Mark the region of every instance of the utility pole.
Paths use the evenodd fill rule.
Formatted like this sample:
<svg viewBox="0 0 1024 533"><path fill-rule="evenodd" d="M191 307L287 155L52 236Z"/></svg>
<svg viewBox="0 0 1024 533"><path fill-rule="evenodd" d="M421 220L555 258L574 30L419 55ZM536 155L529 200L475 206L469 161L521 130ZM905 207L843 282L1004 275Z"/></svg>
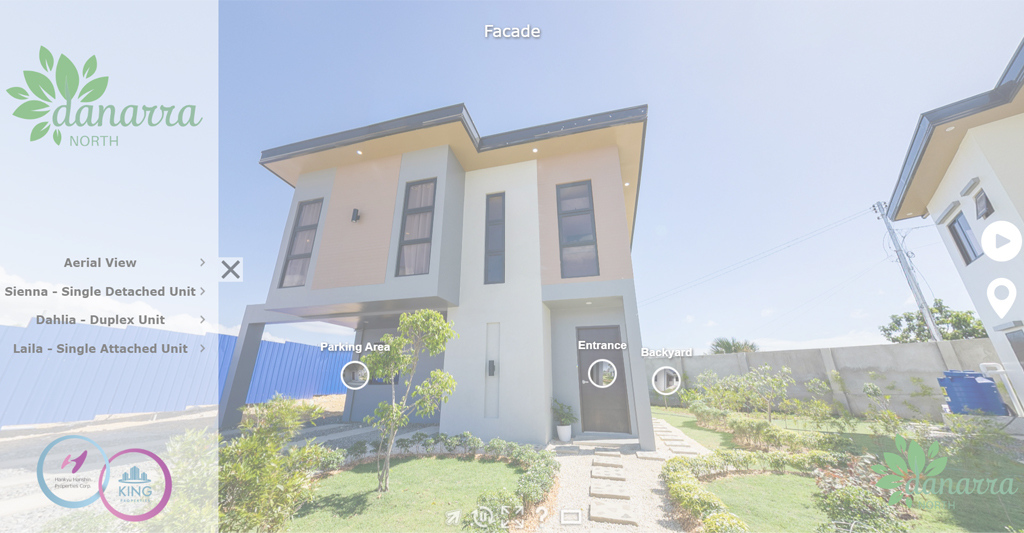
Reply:
<svg viewBox="0 0 1024 533"><path fill-rule="evenodd" d="M937 327L933 316L915 277L906 252L903 247L902 241L897 238L896 232L886 214L886 205L879 200L874 207L885 224L892 242L895 248L898 259L914 297L920 310L933 341L941 341L942 337Z"/></svg>

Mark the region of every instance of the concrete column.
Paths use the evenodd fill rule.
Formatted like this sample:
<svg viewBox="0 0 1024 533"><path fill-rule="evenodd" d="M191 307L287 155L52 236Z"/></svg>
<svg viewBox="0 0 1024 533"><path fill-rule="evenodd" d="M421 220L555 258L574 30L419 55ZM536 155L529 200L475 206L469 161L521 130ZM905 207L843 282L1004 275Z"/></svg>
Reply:
<svg viewBox="0 0 1024 533"><path fill-rule="evenodd" d="M832 392L833 398L841 402L848 411L852 412L848 396L846 392L838 381L833 378L833 372L836 371L836 367L831 348L820 348L821 358L823 362L827 379L830 385Z"/></svg>
<svg viewBox="0 0 1024 533"><path fill-rule="evenodd" d="M749 369L748 352L737 352L736 356L740 372L740 376L749 373Z"/></svg>
<svg viewBox="0 0 1024 533"><path fill-rule="evenodd" d="M355 396L358 391L347 389L343 413L343 417L347 417L347 421L351 422L352 420ZM353 344L358 345L362 344L365 328L361 327L355 330L355 332ZM354 353L353 355L353 360L357 360Z"/></svg>
<svg viewBox="0 0 1024 533"><path fill-rule="evenodd" d="M942 358L947 370L967 370L959 359L951 342L944 340L936 342L936 345Z"/></svg>
<svg viewBox="0 0 1024 533"><path fill-rule="evenodd" d="M230 363L224 388L220 398L219 413L219 428L222 430L236 427L241 422L242 414L240 410L245 404L264 330L266 324L250 322L250 308L246 309Z"/></svg>

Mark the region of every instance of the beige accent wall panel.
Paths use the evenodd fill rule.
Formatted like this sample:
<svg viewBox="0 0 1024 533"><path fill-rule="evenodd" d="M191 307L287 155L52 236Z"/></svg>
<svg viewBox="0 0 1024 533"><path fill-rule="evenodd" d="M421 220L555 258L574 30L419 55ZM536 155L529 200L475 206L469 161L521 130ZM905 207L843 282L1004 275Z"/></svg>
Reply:
<svg viewBox="0 0 1024 533"><path fill-rule="evenodd" d="M617 146L609 147L561 156L537 159L542 280L543 285L623 279L632 279L629 226L625 209L624 184L621 173ZM599 267L599 276L569 278L563 279L561 275L556 185L591 180L594 200Z"/></svg>
<svg viewBox="0 0 1024 533"><path fill-rule="evenodd" d="M401 159L400 155L337 168L331 199L324 224L323 237L319 245L318 267L312 285L313 290L385 283ZM360 221L353 223L351 217L353 209L359 209Z"/></svg>

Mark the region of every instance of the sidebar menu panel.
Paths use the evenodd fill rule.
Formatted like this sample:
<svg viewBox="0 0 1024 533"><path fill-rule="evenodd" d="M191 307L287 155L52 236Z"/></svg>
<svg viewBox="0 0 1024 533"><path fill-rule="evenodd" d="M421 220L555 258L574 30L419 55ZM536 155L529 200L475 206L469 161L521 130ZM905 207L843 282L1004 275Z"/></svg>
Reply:
<svg viewBox="0 0 1024 533"><path fill-rule="evenodd" d="M79 2L59 3L4 3L0 8L6 31L0 33L0 144L3 162L0 176L0 474L0 531L212 530L216 528L216 443L218 379L218 284L223 270L218 253L218 7L216 2Z"/></svg>

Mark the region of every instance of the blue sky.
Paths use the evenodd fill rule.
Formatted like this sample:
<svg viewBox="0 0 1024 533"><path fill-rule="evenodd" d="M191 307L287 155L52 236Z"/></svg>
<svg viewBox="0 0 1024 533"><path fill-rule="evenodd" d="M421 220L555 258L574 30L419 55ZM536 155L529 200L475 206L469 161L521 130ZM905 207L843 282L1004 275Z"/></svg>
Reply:
<svg viewBox="0 0 1024 533"><path fill-rule="evenodd" d="M650 106L633 260L645 346L694 349L701 354L716 335L754 339L767 349L884 343L877 331L889 315L915 309L899 265L887 258L883 223L865 209L890 195L920 113L992 88L1023 37L1024 2L625 3L469 3L461 2L361 3L227 2L220 8L220 255L245 257L245 283L221 284L220 323L237 327L246 304L264 302L293 190L257 163L260 150L461 102L484 135L640 104ZM955 308L974 309L930 219L901 222L928 295L942 298ZM647 304L656 296L862 211L851 221L714 279ZM483 25L541 27L542 39L497 41L483 38ZM334 340L341 329L275 327L272 335L302 342Z"/></svg>

